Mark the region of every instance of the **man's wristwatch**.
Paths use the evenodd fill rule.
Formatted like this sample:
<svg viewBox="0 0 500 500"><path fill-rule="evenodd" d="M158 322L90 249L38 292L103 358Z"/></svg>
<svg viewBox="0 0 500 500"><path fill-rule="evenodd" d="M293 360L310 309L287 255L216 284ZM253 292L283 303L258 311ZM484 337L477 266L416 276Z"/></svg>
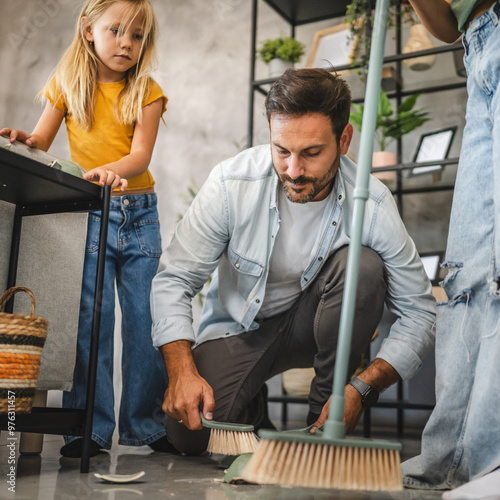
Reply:
<svg viewBox="0 0 500 500"><path fill-rule="evenodd" d="M349 385L353 386L357 390L361 396L362 405L364 408L368 408L374 405L378 401L379 395L379 391L375 388L370 386L356 377L349 381Z"/></svg>

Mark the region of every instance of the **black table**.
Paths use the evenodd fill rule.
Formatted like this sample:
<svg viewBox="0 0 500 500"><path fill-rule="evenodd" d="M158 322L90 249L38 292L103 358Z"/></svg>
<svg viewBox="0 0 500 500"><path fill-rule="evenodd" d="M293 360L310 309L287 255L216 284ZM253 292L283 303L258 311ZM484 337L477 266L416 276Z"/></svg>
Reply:
<svg viewBox="0 0 500 500"><path fill-rule="evenodd" d="M34 160L0 148L0 199L16 205L15 212L7 284L7 288L15 287L19 252L22 221L25 216L67 212L86 212L96 210L102 210L94 302L86 403L85 409L79 410L56 408L33 408L31 414L16 414L16 431L49 434L83 436L83 448L80 471L88 474L90 457L89 457L94 408L101 306L111 190L109 186L102 187L48 166ZM0 415L0 429L7 430L7 415ZM13 299L5 306L5 312L13 312Z"/></svg>

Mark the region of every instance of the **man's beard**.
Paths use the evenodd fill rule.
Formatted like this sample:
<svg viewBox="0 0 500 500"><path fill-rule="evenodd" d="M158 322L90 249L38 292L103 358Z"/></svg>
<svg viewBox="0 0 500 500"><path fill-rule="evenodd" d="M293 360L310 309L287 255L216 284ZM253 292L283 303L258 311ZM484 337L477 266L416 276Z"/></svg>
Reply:
<svg viewBox="0 0 500 500"><path fill-rule="evenodd" d="M301 176L296 179L292 179L288 174L278 175L280 181L287 197L291 202L304 204L310 202L330 184L331 184L340 166L340 150L327 173L321 178ZM312 185L312 189L307 192L298 192L288 185L287 183L299 184L305 186Z"/></svg>

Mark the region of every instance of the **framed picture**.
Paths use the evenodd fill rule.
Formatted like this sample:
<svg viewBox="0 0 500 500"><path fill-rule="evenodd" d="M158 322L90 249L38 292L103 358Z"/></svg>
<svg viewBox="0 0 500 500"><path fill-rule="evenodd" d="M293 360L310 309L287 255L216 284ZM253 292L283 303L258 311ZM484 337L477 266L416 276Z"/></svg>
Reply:
<svg viewBox="0 0 500 500"><path fill-rule="evenodd" d="M349 26L346 22L339 25L318 31L315 33L313 41L306 65L309 68L321 68L331 70L351 63L355 48L356 40L352 38Z"/></svg>
<svg viewBox="0 0 500 500"><path fill-rule="evenodd" d="M425 162L429 162L443 160L447 158L450 150L453 138L458 127L454 126L426 134L422 135L418 144L413 161L414 163ZM436 165L430 165L419 167L414 167L410 172L411 176L433 173L434 174L440 172L444 166L437 163Z"/></svg>
<svg viewBox="0 0 500 500"><path fill-rule="evenodd" d="M427 275L433 286L437 286L439 282L439 266L444 256L444 252L431 252L427 253L420 253L420 257L424 266Z"/></svg>

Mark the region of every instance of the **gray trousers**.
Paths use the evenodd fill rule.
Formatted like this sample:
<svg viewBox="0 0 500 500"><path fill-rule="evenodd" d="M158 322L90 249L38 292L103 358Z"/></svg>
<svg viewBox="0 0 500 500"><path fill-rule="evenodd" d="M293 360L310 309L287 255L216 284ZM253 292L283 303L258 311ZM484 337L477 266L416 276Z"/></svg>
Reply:
<svg viewBox="0 0 500 500"><path fill-rule="evenodd" d="M315 373L308 400L310 411L319 414L331 394L346 268L348 247L342 247L329 258L312 284L301 294L292 308L276 316L260 321L259 329L238 335L206 342L195 348L193 352L194 361L199 372L213 388L215 400L214 420L226 422L249 423L258 428L267 413L265 406L266 402L261 390L267 380L288 369L314 367ZM374 333L382 315L386 289L385 268L381 259L376 252L363 246L361 252L355 315L349 363L349 373L353 374L361 362L362 356ZM187 454L199 454L206 450L210 430L192 431L168 416L165 421L169 441L180 451Z"/></svg>

